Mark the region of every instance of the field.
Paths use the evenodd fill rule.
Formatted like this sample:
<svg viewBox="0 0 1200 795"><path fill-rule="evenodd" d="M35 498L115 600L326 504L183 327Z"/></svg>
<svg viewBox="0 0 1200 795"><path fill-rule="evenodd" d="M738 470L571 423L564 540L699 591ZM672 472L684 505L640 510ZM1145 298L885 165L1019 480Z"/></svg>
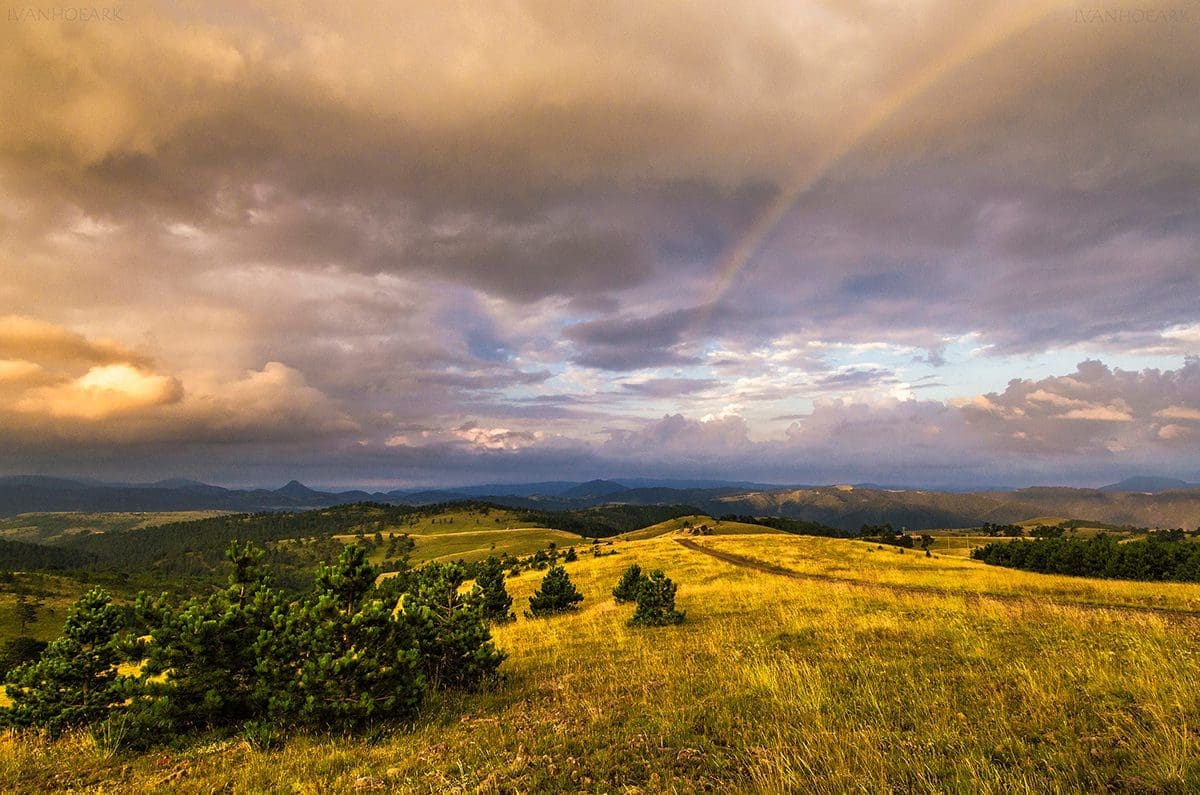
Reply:
<svg viewBox="0 0 1200 795"><path fill-rule="evenodd" d="M552 529L524 526L517 512L493 509L488 511L470 510L448 511L435 516L424 516L409 524L389 528L383 533L408 533L415 543L411 559L414 564L435 561L456 561L461 559L470 562L506 552L515 556L529 555L554 543L563 549L572 546L583 548L588 543L577 535ZM377 562L382 560L386 549L384 545L375 549L370 557ZM351 544L357 537L353 535L337 535L336 540Z"/></svg>
<svg viewBox="0 0 1200 795"><path fill-rule="evenodd" d="M16 613L16 594L12 591L17 586L25 591L28 599L38 604L33 621L26 629L26 635L41 640L50 641L59 635L69 607L86 591L86 587L74 580L50 575L34 573L17 575L12 583L4 583L0 592L0 643L19 635L19 623Z"/></svg>
<svg viewBox="0 0 1200 795"><path fill-rule="evenodd" d="M0 538L33 543L52 543L63 537L85 532L121 532L176 522L187 521L221 515L226 512L218 511L180 511L176 512L137 512L85 513L78 512L22 514L14 517L0 519Z"/></svg>
<svg viewBox="0 0 1200 795"><path fill-rule="evenodd" d="M484 694L435 699L411 731L376 737L293 737L282 750L257 750L238 738L224 738L145 756L109 755L84 734L49 743L0 737L0 790L67 789L114 792L331 792L384 790L406 792L727 792L1186 792L1200 789L1200 695L1194 685L1200 675L1200 586L1085 580L994 569L960 557L883 548L861 542L771 534L687 537L667 535L606 546L618 554L569 563L568 570L587 598L578 614L552 619L518 621L495 630L496 643L509 653L503 682ZM688 617L681 626L636 630L625 625L632 607L615 605L608 593L626 565L664 569L679 584L678 605ZM540 580L541 572L527 572L508 581L518 613Z"/></svg>
<svg viewBox="0 0 1200 795"><path fill-rule="evenodd" d="M623 534L619 537L627 541L644 540L705 526L715 535L759 534L779 532L762 526L732 521L722 521L703 515L692 515L669 520L638 530Z"/></svg>

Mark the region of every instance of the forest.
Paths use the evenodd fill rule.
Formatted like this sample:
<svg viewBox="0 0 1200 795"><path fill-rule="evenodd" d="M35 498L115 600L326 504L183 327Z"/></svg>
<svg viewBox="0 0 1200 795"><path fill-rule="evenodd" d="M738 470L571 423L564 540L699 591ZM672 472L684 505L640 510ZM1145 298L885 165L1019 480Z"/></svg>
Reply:
<svg viewBox="0 0 1200 795"><path fill-rule="evenodd" d="M1105 533L1091 537L1053 537L1007 542L993 542L972 551L972 558L991 564L1036 572L1113 579L1200 582L1200 545L1188 538L1190 534L1181 529L1152 532L1144 539L1123 541Z"/></svg>

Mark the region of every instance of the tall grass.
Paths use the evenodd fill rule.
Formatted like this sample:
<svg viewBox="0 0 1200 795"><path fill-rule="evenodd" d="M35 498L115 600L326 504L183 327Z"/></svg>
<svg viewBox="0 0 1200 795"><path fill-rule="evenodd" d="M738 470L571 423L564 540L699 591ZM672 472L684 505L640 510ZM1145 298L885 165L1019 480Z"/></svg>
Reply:
<svg viewBox="0 0 1200 795"><path fill-rule="evenodd" d="M497 644L509 652L505 680L486 693L434 699L411 730L373 738L293 737L281 750L259 750L234 737L136 757L111 756L84 734L52 743L6 737L0 740L0 790L34 791L46 788L121 791L335 792L378 789L406 792L696 792L1092 792L1103 791L1184 792L1200 790L1197 622L1180 618L1072 606L1069 601L1136 603L1152 595L1143 585L1021 575L1012 582L993 579L993 570L968 561L875 551L858 542L765 535L702 539L702 543L780 564L871 581L937 584L951 593L912 593L767 575L716 560L663 538L615 544L619 554L570 564L567 569L587 598L578 614L544 620L522 620L496 629ZM616 606L608 593L624 568L636 560L644 568L663 568L679 585L678 606L688 614L682 626L648 629L626 627L631 606ZM508 580L519 612L541 577L538 571ZM1036 593L1034 599L1009 602L969 596L995 587ZM1200 598L1200 586L1176 586L1168 601L1182 607Z"/></svg>

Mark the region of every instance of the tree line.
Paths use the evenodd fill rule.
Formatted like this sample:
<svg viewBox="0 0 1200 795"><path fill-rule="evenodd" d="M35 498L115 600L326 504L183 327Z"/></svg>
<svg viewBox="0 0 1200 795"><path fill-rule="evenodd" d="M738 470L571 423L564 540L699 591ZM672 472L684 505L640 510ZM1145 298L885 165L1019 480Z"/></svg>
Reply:
<svg viewBox="0 0 1200 795"><path fill-rule="evenodd" d="M1057 537L1007 542L993 542L972 551L972 557L990 564L1038 572L1115 579L1154 580L1200 582L1200 544L1186 540L1184 530L1154 532L1145 540L1121 541L1104 533L1090 538Z"/></svg>
<svg viewBox="0 0 1200 795"><path fill-rule="evenodd" d="M63 570L89 567L97 561L97 555L88 552L47 545L0 539L0 570Z"/></svg>

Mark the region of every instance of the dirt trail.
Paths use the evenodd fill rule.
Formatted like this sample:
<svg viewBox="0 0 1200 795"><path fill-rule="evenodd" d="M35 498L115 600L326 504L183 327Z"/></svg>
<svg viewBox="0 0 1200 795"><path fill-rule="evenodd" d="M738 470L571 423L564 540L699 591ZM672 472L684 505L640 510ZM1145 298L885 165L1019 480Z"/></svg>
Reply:
<svg viewBox="0 0 1200 795"><path fill-rule="evenodd" d="M1032 607L1043 606L1067 607L1089 611L1117 612L1144 615L1154 615L1189 620L1200 620L1200 612L1160 607L1074 601L1032 596L987 592L956 591L929 586L882 583L815 573L804 573L752 558L707 547L690 539L676 538L676 542L682 546L734 565L797 580L834 584L854 588L884 590L894 593L938 596L943 597L960 597L970 600L988 599L1008 603L1028 605Z"/></svg>

